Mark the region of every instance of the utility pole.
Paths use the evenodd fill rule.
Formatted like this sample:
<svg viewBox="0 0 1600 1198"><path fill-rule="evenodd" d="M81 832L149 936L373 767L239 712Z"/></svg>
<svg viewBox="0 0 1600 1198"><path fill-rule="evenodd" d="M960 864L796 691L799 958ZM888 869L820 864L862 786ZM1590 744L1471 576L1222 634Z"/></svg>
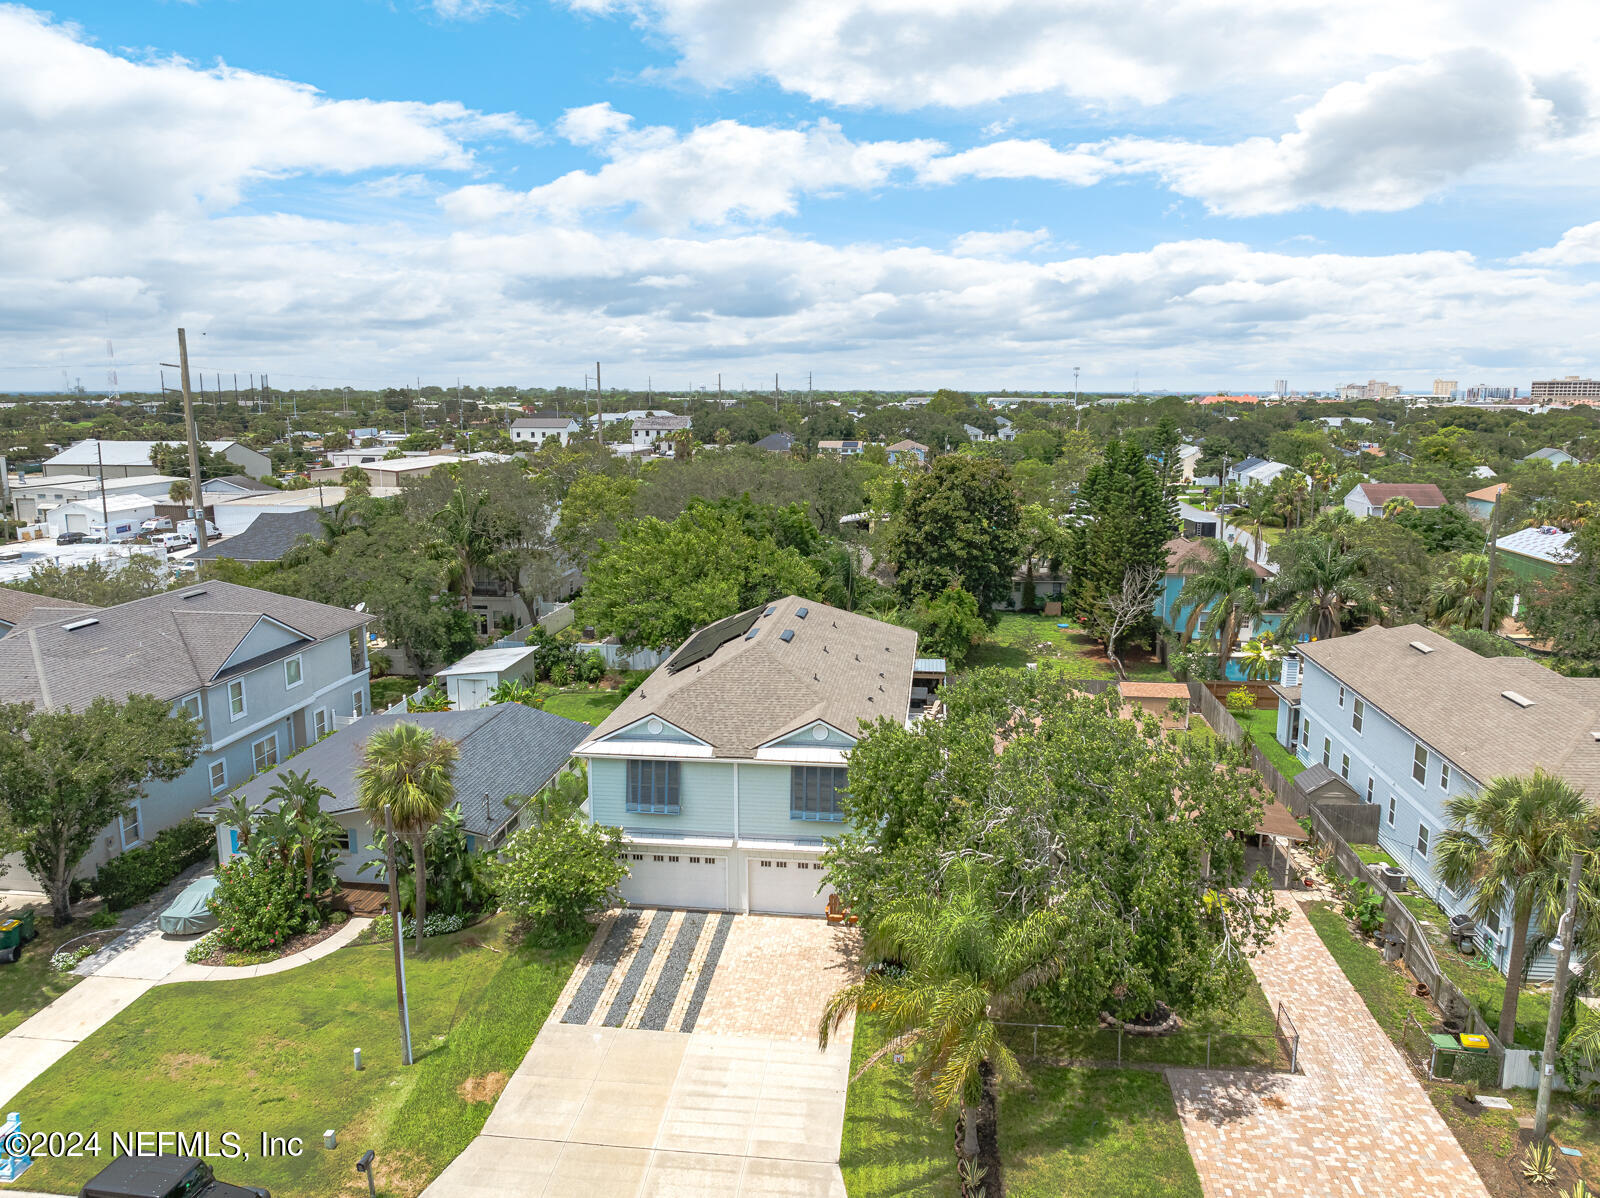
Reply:
<svg viewBox="0 0 1600 1198"><path fill-rule="evenodd" d="M1075 427L1081 431L1081 408L1079 405L1079 376L1080 368L1075 365L1073 369L1074 371L1074 393Z"/></svg>
<svg viewBox="0 0 1600 1198"><path fill-rule="evenodd" d="M603 423L603 397L601 389L601 363L597 360L595 367L596 402L597 422L597 443L603 450L604 446Z"/></svg>
<svg viewBox="0 0 1600 1198"><path fill-rule="evenodd" d="M236 407L238 406L239 400L239 393L237 372L233 372L233 394Z"/></svg>
<svg viewBox="0 0 1600 1198"><path fill-rule="evenodd" d="M195 524L197 545L202 552L207 548L207 531L202 499L200 462L197 429L193 414L185 330L178 328L179 362L186 428L188 436L191 491L191 509Z"/></svg>
<svg viewBox="0 0 1600 1198"><path fill-rule="evenodd" d="M1487 633L1491 631L1493 601L1497 554L1497 543L1501 500L1504 488L1496 494L1492 512L1488 551L1488 564L1484 610L1482 620L1482 631Z"/></svg>
<svg viewBox="0 0 1600 1198"><path fill-rule="evenodd" d="M102 527L106 540L106 544L110 544L110 535L108 509L104 476L103 452L101 440L97 438L96 443L97 461L99 476L99 488L102 507L103 523Z"/></svg>
<svg viewBox="0 0 1600 1198"><path fill-rule="evenodd" d="M719 397L719 401L723 393L721 373L718 371L717 378L717 392Z"/></svg>
<svg viewBox="0 0 1600 1198"><path fill-rule="evenodd" d="M1574 850L1569 876L1565 910L1559 921L1557 933L1548 946L1558 952L1541 1063L1534 1132L1536 1142L1543 1141L1547 1135L1550 1102L1562 1015L1564 989L1567 984L1572 942L1575 937L1575 914L1582 873L1583 849Z"/></svg>

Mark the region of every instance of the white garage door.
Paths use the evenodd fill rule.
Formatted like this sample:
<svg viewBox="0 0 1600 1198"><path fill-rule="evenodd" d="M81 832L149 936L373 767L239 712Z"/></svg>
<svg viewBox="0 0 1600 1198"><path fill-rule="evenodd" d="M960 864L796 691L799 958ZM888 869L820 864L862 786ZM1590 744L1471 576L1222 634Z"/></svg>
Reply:
<svg viewBox="0 0 1600 1198"><path fill-rule="evenodd" d="M749 881L749 903L751 912L822 916L833 887L825 885L818 891L824 876L821 862L788 859L751 857L748 861Z"/></svg>
<svg viewBox="0 0 1600 1198"><path fill-rule="evenodd" d="M630 872L619 888L630 904L641 906L702 908L723 911L726 907L727 856L681 853L630 852L623 853L623 859Z"/></svg>
<svg viewBox="0 0 1600 1198"><path fill-rule="evenodd" d="M66 531L88 532L88 518L86 514L68 513L66 517Z"/></svg>

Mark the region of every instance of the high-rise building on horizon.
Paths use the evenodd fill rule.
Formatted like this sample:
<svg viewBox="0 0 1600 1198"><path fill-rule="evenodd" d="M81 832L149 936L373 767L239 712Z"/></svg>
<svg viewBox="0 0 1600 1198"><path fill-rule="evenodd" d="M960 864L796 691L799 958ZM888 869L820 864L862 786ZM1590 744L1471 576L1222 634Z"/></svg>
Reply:
<svg viewBox="0 0 1600 1198"><path fill-rule="evenodd" d="M1534 380L1531 385L1531 398L1536 401L1548 402L1561 401L1577 402L1592 405L1600 402L1600 380L1571 375L1558 379Z"/></svg>
<svg viewBox="0 0 1600 1198"><path fill-rule="evenodd" d="M1459 388L1459 380L1434 378L1432 396L1439 397L1451 397Z"/></svg>
<svg viewBox="0 0 1600 1198"><path fill-rule="evenodd" d="M1392 399L1398 397L1401 390L1399 386L1370 378L1366 384L1353 383L1344 385L1338 389L1338 398L1346 400L1357 399Z"/></svg>
<svg viewBox="0 0 1600 1198"><path fill-rule="evenodd" d="M1287 396L1289 391L1287 379L1278 379L1274 381L1273 392L1276 397L1283 398Z"/></svg>

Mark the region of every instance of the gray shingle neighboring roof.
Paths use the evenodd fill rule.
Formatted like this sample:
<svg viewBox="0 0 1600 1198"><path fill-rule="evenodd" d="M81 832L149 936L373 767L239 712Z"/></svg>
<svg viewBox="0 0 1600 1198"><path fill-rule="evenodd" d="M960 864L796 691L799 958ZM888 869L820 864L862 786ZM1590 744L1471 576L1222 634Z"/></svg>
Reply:
<svg viewBox="0 0 1600 1198"><path fill-rule="evenodd" d="M378 730L403 722L416 723L458 743L459 755L454 774L457 801L467 830L478 836L490 836L514 814L503 802L507 797L530 795L542 788L563 766L590 729L589 725L519 704L502 704L467 711L427 713L394 712L369 715L321 740L285 762L233 789L253 806L262 805L283 771L306 772L335 794L322 808L330 814L346 813L359 808L356 772L363 760L367 740Z"/></svg>
<svg viewBox="0 0 1600 1198"><path fill-rule="evenodd" d="M1298 645L1300 654L1327 670L1433 750L1445 756L1481 784L1497 776L1522 776L1539 767L1562 777L1600 804L1600 679L1568 679L1524 657L1484 658L1423 626L1409 625L1393 628L1372 627L1355 634ZM1503 696L1508 689L1534 701L1525 708ZM1415 641L1433 650L1425 654L1410 646Z"/></svg>
<svg viewBox="0 0 1600 1198"><path fill-rule="evenodd" d="M310 508L291 512L262 512L240 533L190 555L190 560L213 560L225 558L243 562L277 561L305 535L323 539L324 530L318 513Z"/></svg>
<svg viewBox="0 0 1600 1198"><path fill-rule="evenodd" d="M665 432L687 429L691 427L690 417L677 415L642 417L634 420L631 425L632 432L650 432L654 431Z"/></svg>
<svg viewBox="0 0 1600 1198"><path fill-rule="evenodd" d="M0 640L0 701L29 701L41 706L79 710L101 695L121 702L132 694L150 693L161 699L176 699L212 682L244 635L265 615L317 642L364 626L370 617L337 607L224 582L209 581L92 612L58 612L59 619L36 620ZM74 630L66 627L91 614L95 623Z"/></svg>
<svg viewBox="0 0 1600 1198"><path fill-rule="evenodd" d="M13 626L31 622L37 612L65 609L84 611L95 610L89 605L10 588L0 587L0 624Z"/></svg>
<svg viewBox="0 0 1600 1198"><path fill-rule="evenodd" d="M760 746L820 719L855 737L861 723L882 716L902 722L908 714L917 634L913 631L791 595L772 604L773 615L758 615L753 638L734 638L697 665L669 674L670 657L585 740L587 745L652 714L710 744L717 757L751 758ZM786 629L796 633L789 643L780 638ZM796 615L801 607L808 609L805 620Z"/></svg>

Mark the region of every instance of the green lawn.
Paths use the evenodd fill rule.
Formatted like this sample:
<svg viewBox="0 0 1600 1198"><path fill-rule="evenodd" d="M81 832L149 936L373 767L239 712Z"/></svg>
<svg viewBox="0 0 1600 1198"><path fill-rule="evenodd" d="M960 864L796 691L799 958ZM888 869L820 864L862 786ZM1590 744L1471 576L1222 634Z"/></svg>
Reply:
<svg viewBox="0 0 1600 1198"><path fill-rule="evenodd" d="M1254 980L1235 1010L1206 1012L1185 1017L1182 1030L1163 1037L1122 1036L1121 1059L1129 1062L1200 1067L1238 1066L1287 1069L1289 1057L1276 1037L1273 1009ZM1040 1028L1038 1042L1039 1055L1063 1059L1116 1061L1119 1049L1117 1032L1097 1029L1078 1031ZM1016 1027L1006 1029L1008 1043L1020 1053L1031 1052L1034 1043L1031 1029Z"/></svg>
<svg viewBox="0 0 1600 1198"><path fill-rule="evenodd" d="M543 703L543 709L561 716L593 725L598 725L622 702L622 696L618 690L604 690L597 688L571 688L552 695Z"/></svg>
<svg viewBox="0 0 1600 1198"><path fill-rule="evenodd" d="M1307 767L1276 740L1277 710L1254 709L1249 711L1232 713L1240 727L1284 777L1292 779Z"/></svg>
<svg viewBox="0 0 1600 1198"><path fill-rule="evenodd" d="M1394 859L1386 852L1377 846L1359 845L1352 845L1352 849L1360 860L1365 864L1374 865L1397 865Z"/></svg>
<svg viewBox="0 0 1600 1198"><path fill-rule="evenodd" d="M53 927L48 905L34 907L37 937L23 948L21 958L14 964L0 966L0 1035L9 1032L81 980L73 973L58 973L50 963L51 956L63 942L83 936L93 930L85 920L80 919L64 928ZM7 910L7 917L15 916L25 908L21 906Z"/></svg>
<svg viewBox="0 0 1600 1198"><path fill-rule="evenodd" d="M1164 1076L1146 1071L1033 1066L1028 1069L1028 1086L1003 1095L1000 1113L1000 1144L1010 1198L1051 1198L1076 1194L1121 1198L1159 1194L1166 1198L1200 1198L1202 1192ZM849 1085L840 1163L849 1198L952 1198L957 1193L950 1126L934 1124L912 1092L910 1065L884 1060ZM868 1020L859 1024L853 1052L853 1068L858 1069L883 1042Z"/></svg>
<svg viewBox="0 0 1600 1198"><path fill-rule="evenodd" d="M1066 679L1112 679L1116 676L1099 643L1080 630L1057 626L1069 622L1063 617L1049 617L1033 614L1008 613L1000 615L998 625L983 642L973 648L962 665L963 671L992 666L1021 668L1031 661L1043 663ZM1124 653L1130 678L1149 680L1171 680L1171 676L1158 662L1146 659L1143 654Z"/></svg>
<svg viewBox="0 0 1600 1198"><path fill-rule="evenodd" d="M371 707L373 711L382 712L414 692L420 684L418 679L398 676L384 676L370 680Z"/></svg>
<svg viewBox="0 0 1600 1198"><path fill-rule="evenodd" d="M387 944L350 945L316 962L278 975L234 981L157 986L91 1036L22 1092L10 1107L25 1112L29 1131L100 1131L102 1159L39 1160L24 1178L28 1188L72 1192L107 1161L111 1133L160 1128L239 1133L250 1161L214 1160L224 1179L262 1185L284 1195L355 1192L354 1163L366 1148L376 1150L380 1194L415 1195L480 1131L499 1089L521 1061L581 952L581 945L547 954L513 941L504 918L429 941L425 955L406 961L416 1066L400 1067L392 962ZM260 1156L261 1133L305 1139L303 1156ZM329 1152L320 1146L324 1128L339 1132L339 1147ZM365 1071L352 1069L352 1048L361 1047Z"/></svg>
<svg viewBox="0 0 1600 1198"><path fill-rule="evenodd" d="M1380 951L1371 942L1358 938L1337 906L1320 902L1303 905L1309 920L1351 984L1361 996L1376 1021L1391 1038L1396 1038L1406 1013L1414 1014L1426 1027L1431 1025L1432 1016L1427 1003L1411 994L1412 983L1398 967L1384 962Z"/></svg>

